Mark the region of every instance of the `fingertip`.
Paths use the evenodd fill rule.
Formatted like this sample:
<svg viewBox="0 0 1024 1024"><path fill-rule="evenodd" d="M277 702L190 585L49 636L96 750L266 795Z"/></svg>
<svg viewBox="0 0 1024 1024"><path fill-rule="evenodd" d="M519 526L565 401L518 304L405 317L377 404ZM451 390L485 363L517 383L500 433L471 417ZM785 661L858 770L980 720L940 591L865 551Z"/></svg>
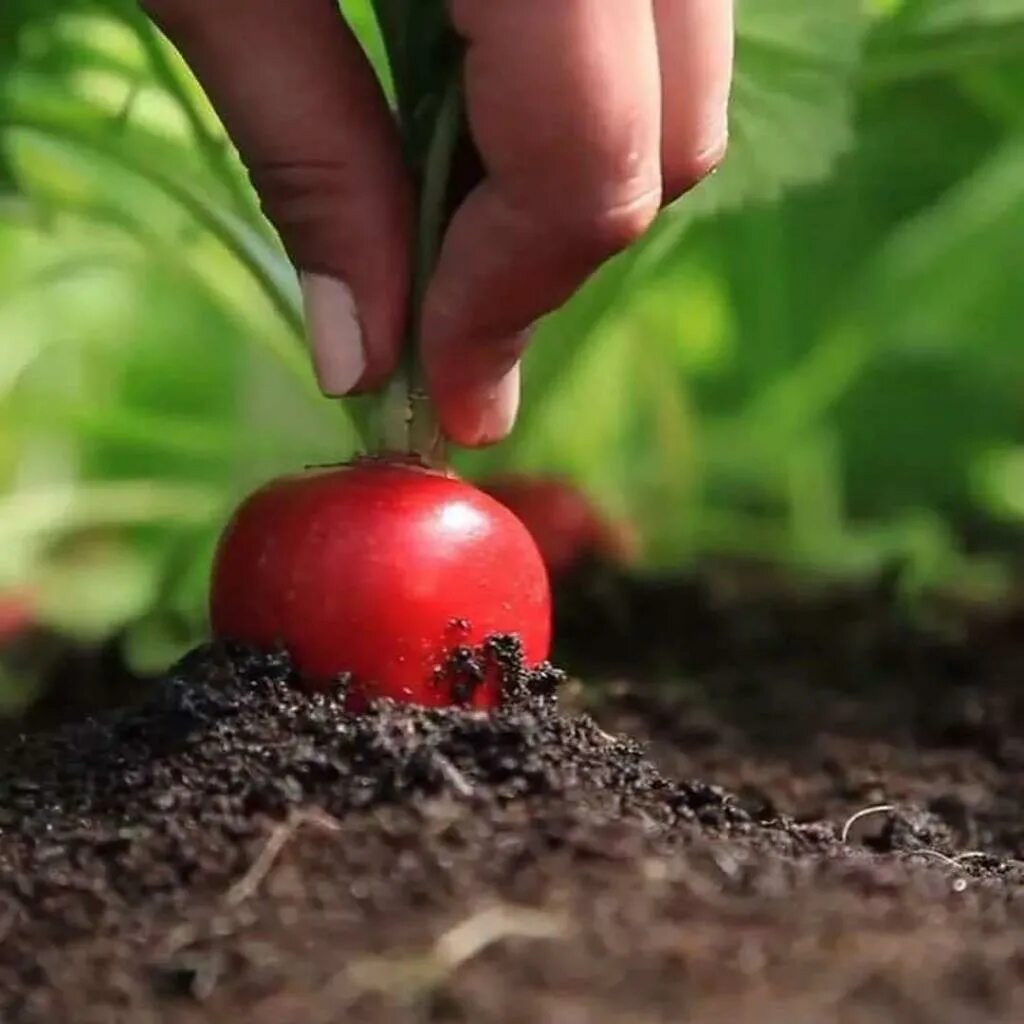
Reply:
<svg viewBox="0 0 1024 1024"><path fill-rule="evenodd" d="M733 4L728 0L655 0L654 7L662 81L662 108L663 112L662 157L667 202L688 191L715 170L724 158L727 146L734 46Z"/></svg>
<svg viewBox="0 0 1024 1024"><path fill-rule="evenodd" d="M345 281L325 274L304 272L300 275L304 306L307 335L318 383L324 394L330 397L342 397L352 392L364 377L367 364L363 331L353 292Z"/></svg>
<svg viewBox="0 0 1024 1024"><path fill-rule="evenodd" d="M514 428L520 402L521 372L518 354L525 344L525 339L517 339L512 344L518 352L511 364L507 358L488 359L486 354L510 349L509 343L488 346L485 342L475 347L477 352L426 363L428 383L443 433L453 442L467 448L485 447L503 441Z"/></svg>
<svg viewBox="0 0 1024 1024"><path fill-rule="evenodd" d="M399 340L392 329L373 316L373 307L391 296L364 295L361 303L358 294L345 280L331 274L303 271L300 275L307 339L318 383L325 396L337 398L374 391L381 387L392 373L398 356ZM371 334L365 324L376 322L377 330ZM365 316L362 310L370 310L370 317Z"/></svg>
<svg viewBox="0 0 1024 1024"><path fill-rule="evenodd" d="M666 164L664 182L664 199L666 204L674 201L687 193L719 169L727 154L729 140L727 120L723 118L722 126L719 134L710 144L697 148L691 153L684 152L675 154L671 163Z"/></svg>
<svg viewBox="0 0 1024 1024"><path fill-rule="evenodd" d="M495 444L505 439L511 432L515 424L520 402L520 368L518 364L496 381L466 388L438 407L443 432L455 443L468 448L479 448Z"/></svg>
<svg viewBox="0 0 1024 1024"><path fill-rule="evenodd" d="M337 397L343 385L346 394L375 389L384 383L394 367L406 328L406 310L409 288L408 256L411 227L407 182L380 153L370 150L362 158L366 166L377 167L377 176L365 176L362 169L354 181L350 165L341 158L328 162L297 160L289 163L257 166L253 176L265 213L277 229L293 263L299 270L311 350L324 392ZM357 376L353 353L359 351L362 357Z"/></svg>

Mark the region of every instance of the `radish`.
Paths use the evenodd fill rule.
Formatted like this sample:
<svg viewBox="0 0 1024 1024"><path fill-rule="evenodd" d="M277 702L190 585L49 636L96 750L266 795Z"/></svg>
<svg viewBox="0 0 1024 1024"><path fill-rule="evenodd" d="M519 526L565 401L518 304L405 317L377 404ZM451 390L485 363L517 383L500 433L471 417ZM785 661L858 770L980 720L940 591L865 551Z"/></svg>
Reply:
<svg viewBox="0 0 1024 1024"><path fill-rule="evenodd" d="M601 561L619 564L631 562L636 554L636 540L626 525L608 520L578 488L560 478L510 474L492 478L482 483L482 488L516 515L533 536L553 582L563 579L587 561Z"/></svg>
<svg viewBox="0 0 1024 1024"><path fill-rule="evenodd" d="M35 614L32 600L28 592L13 590L0 593L0 648L8 645L30 630L35 624Z"/></svg>
<svg viewBox="0 0 1024 1024"><path fill-rule="evenodd" d="M299 670L313 683L323 683L342 672L351 672L349 703L355 709L380 696L426 706L466 703L479 709L499 704L501 681L495 665L478 685L444 668L458 648L481 645L493 634L517 633L529 663L544 661L548 652L551 616L549 589L542 560L528 532L508 510L475 488L450 475L394 460L363 459L347 465L274 481L243 503L222 539L216 559L210 614L215 633L267 649L284 645Z"/></svg>

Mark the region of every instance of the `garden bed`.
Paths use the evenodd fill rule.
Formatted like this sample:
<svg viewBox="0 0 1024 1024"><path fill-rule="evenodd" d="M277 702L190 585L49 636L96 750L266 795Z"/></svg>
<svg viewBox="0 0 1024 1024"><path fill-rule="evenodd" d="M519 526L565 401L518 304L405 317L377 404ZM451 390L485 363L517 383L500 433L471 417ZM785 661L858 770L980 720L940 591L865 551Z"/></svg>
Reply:
<svg viewBox="0 0 1024 1024"><path fill-rule="evenodd" d="M213 646L188 657L139 707L13 743L0 762L0 1019L16 1022L423 1021L889 1022L1019 1021L1024 1007L1024 633L1019 615L941 611L911 614L888 589L804 591L787 583L709 574L694 582L638 583L592 577L563 608L564 661L598 682L584 687L550 672L522 673L509 646L499 648L513 693L500 715L380 709L360 719L345 715L341 692L309 699L294 690L287 660Z"/></svg>

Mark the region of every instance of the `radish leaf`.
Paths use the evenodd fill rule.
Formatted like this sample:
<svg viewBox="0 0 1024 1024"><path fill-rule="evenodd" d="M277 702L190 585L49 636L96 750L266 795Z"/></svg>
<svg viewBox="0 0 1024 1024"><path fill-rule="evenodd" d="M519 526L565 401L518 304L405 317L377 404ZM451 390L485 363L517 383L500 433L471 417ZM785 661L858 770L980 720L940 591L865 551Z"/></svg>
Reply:
<svg viewBox="0 0 1024 1024"><path fill-rule="evenodd" d="M804 0L739 0L737 7L737 55L731 107L730 150L721 170L691 196L682 200L682 205L704 212L739 206L745 202L773 199L789 187L825 178L852 141L852 92L867 19L858 0L830 0L826 3L809 3Z"/></svg>

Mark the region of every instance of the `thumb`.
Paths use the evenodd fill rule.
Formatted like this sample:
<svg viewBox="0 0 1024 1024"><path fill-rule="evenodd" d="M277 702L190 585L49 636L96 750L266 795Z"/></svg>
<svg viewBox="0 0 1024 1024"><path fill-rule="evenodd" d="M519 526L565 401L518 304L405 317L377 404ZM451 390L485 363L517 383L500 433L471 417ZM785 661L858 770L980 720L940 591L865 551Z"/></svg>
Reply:
<svg viewBox="0 0 1024 1024"><path fill-rule="evenodd" d="M314 362L321 387L330 396L374 388L383 382L392 369L401 345L409 284L408 256L412 213L411 192L394 123L372 70L333 0L141 0L144 8L178 47L205 87L241 154L264 208L301 275Z"/></svg>

